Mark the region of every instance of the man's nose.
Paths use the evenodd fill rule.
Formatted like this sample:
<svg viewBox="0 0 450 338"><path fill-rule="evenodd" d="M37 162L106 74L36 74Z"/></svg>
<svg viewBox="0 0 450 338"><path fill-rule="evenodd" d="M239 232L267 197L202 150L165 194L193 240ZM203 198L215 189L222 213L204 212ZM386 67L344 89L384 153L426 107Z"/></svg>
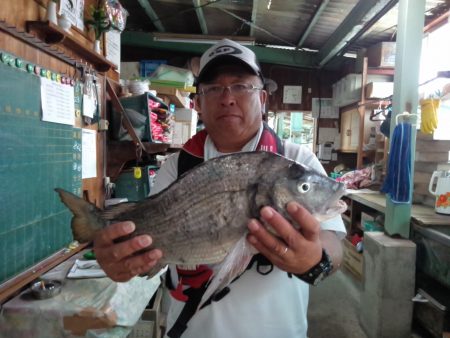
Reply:
<svg viewBox="0 0 450 338"><path fill-rule="evenodd" d="M221 103L228 104L233 104L236 100L236 98L231 91L231 88L229 87L223 87L223 90L220 96L220 99Z"/></svg>

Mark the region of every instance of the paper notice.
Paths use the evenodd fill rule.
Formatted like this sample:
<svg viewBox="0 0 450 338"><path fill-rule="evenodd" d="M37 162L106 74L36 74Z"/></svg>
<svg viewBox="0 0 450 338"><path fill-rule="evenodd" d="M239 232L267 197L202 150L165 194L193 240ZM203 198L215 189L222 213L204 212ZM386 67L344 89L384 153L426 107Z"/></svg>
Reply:
<svg viewBox="0 0 450 338"><path fill-rule="evenodd" d="M82 129L82 179L88 178L97 177L97 172L96 149L96 131L88 129Z"/></svg>
<svg viewBox="0 0 450 338"><path fill-rule="evenodd" d="M44 121L65 124L73 126L75 121L74 94L74 89L72 86L58 83L49 79L41 77L41 93L42 115L42 120Z"/></svg>

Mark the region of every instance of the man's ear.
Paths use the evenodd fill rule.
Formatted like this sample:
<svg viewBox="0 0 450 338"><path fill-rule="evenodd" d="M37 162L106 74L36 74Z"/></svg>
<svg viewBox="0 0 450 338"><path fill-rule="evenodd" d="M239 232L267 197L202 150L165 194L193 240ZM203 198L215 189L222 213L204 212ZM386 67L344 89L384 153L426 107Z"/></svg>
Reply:
<svg viewBox="0 0 450 338"><path fill-rule="evenodd" d="M194 107L196 111L200 114L201 108L201 102L200 97L199 95L195 95L194 98Z"/></svg>
<svg viewBox="0 0 450 338"><path fill-rule="evenodd" d="M265 90L261 90L260 93L260 99L262 107L266 102L267 100L267 91Z"/></svg>

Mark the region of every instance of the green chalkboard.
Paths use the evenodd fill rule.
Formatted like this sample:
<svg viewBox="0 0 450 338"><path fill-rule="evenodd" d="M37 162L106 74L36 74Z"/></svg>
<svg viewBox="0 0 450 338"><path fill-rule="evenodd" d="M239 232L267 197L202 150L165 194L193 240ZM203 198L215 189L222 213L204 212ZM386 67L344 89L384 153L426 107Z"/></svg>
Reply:
<svg viewBox="0 0 450 338"><path fill-rule="evenodd" d="M80 195L81 189L81 129L66 125L41 121L40 77L0 62L0 284L61 249L72 241L70 226L70 213L60 202L57 194L53 189L58 186Z"/></svg>

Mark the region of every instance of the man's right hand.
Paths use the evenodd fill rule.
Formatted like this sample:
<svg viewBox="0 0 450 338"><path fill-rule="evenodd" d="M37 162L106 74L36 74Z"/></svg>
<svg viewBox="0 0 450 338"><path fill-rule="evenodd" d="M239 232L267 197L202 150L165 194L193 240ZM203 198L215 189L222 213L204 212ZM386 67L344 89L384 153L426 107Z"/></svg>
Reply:
<svg viewBox="0 0 450 338"><path fill-rule="evenodd" d="M158 261L162 256L161 250L155 249L143 253L138 255L133 255L137 252L151 245L153 239L147 235L137 236L123 242L116 243L115 240L132 233L135 229L134 222L123 222L113 224L101 230L96 236L93 249L99 264L108 276L113 280L117 282L126 282L135 276L149 271Z"/></svg>

